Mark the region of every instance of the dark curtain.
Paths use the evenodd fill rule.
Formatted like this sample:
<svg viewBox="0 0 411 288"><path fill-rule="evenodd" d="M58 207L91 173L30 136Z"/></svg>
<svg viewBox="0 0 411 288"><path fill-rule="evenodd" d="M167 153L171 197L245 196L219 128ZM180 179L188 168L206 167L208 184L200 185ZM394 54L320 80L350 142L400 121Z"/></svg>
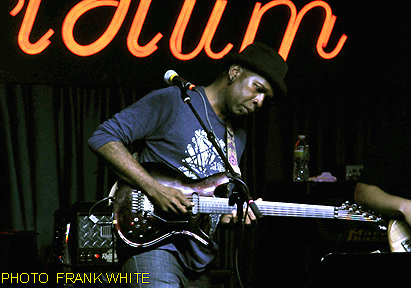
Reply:
<svg viewBox="0 0 411 288"><path fill-rule="evenodd" d="M1 161L3 168L1 175L3 198L1 209L7 220L1 222L0 231L36 231L38 235L38 245L40 253L52 244L53 232L53 212L60 208L66 208L75 201L95 201L108 195L109 188L114 182L106 168L88 148L86 144L87 140L98 125L116 112L130 104L138 97L134 91L127 96L118 89L105 87L101 88L89 88L18 84L0 84L1 150ZM49 256L40 254L40 258Z"/></svg>

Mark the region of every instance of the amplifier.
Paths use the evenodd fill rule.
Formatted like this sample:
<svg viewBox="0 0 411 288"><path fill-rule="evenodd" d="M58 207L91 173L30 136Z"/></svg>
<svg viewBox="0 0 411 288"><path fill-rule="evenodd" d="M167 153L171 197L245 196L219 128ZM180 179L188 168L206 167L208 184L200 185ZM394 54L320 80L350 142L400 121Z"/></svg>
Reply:
<svg viewBox="0 0 411 288"><path fill-rule="evenodd" d="M93 217L89 217L89 211L94 202L76 202L67 210L57 210L54 215L55 219L54 238L54 253L65 266L79 267L96 266L103 266L117 264L118 260L115 248L116 238L112 225L113 217L110 208L103 204L97 206L92 212Z"/></svg>
<svg viewBox="0 0 411 288"><path fill-rule="evenodd" d="M93 213L95 223L90 219L88 214L77 213L75 231L71 231L75 233L68 237L69 245L71 240L74 245L71 246L75 252L75 254L72 260L77 266L102 265L113 264L118 261L115 249L116 236L112 232L112 225L106 223L112 223L113 219L111 213L109 215L95 212L97 213Z"/></svg>

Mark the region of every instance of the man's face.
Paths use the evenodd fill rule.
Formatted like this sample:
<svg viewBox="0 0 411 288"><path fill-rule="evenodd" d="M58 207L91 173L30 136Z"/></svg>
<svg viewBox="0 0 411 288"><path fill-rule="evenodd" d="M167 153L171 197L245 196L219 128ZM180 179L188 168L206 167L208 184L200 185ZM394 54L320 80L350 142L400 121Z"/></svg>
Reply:
<svg viewBox="0 0 411 288"><path fill-rule="evenodd" d="M229 71L235 75L233 83L229 85L229 94L227 98L227 106L230 116L241 116L249 114L261 108L265 99L274 97L273 90L269 82L263 77L247 69L241 67L237 70Z"/></svg>

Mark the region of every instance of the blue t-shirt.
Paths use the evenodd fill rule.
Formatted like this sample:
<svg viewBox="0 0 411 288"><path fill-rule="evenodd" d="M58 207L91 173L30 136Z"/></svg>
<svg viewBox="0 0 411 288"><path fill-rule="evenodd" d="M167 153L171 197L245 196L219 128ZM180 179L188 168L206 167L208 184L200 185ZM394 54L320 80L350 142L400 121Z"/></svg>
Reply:
<svg viewBox="0 0 411 288"><path fill-rule="evenodd" d="M194 179L207 177L213 174L225 171L224 164L188 105L182 102L180 88L172 86L167 88L153 91L132 105L117 114L111 119L101 124L89 140L89 147L94 150L111 141L122 141L126 146L136 141L143 141L143 150L139 156L140 162L153 162L162 163L179 170L189 177ZM158 248L176 252L186 267L192 270L201 271L215 258L216 250L216 244L211 247L205 247L189 237L179 237L177 241L162 246ZM222 121L215 113L205 96L205 104L212 127L222 151L226 151L226 122ZM191 101L201 118L207 126L205 107L201 96L193 91L188 91ZM237 156L240 160L245 146L246 135L244 129L235 129L235 140ZM201 94L205 95L204 87L200 87Z"/></svg>

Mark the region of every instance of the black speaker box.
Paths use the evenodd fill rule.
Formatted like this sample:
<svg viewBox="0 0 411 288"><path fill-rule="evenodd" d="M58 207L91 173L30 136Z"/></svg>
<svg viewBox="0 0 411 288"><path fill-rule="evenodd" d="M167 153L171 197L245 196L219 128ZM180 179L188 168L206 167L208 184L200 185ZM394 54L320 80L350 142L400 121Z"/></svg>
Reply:
<svg viewBox="0 0 411 288"><path fill-rule="evenodd" d="M411 258L411 253L332 253L325 256L322 260L317 270L308 284L307 288L318 288L333 287L337 288L354 287L392 288L409 286L408 281L409 265Z"/></svg>
<svg viewBox="0 0 411 288"><path fill-rule="evenodd" d="M111 209L105 204L101 204L97 206L90 211L94 203L92 202L77 202L71 206L69 210L59 210L55 212L55 244L57 253L62 260L64 265L65 264L75 267L100 266L113 265L118 262L115 247L116 238L111 224L113 219Z"/></svg>

